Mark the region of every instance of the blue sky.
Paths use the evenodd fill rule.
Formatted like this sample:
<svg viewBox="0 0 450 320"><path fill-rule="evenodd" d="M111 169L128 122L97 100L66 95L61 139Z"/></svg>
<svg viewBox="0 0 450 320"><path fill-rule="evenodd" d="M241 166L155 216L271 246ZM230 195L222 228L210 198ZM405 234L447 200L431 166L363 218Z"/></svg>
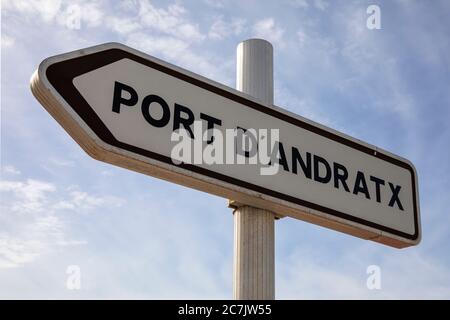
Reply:
<svg viewBox="0 0 450 320"><path fill-rule="evenodd" d="M49 56L109 41L117 41L230 86L235 87L235 50L239 42L251 37L265 38L274 44L275 84L275 104L411 160L418 170L423 239L418 247L398 250L288 218L276 221L276 296L281 299L378 298L450 298L450 130L448 123L450 116L450 3L444 0L350 1L311 0L261 1L206 0L202 1L113 1L3 0L1 16L1 127L0 298L48 298L227 299L232 297L232 256L233 222L226 200L99 162L88 157L33 97L29 89L30 76L42 60ZM381 8L381 30L368 30L366 9L372 3ZM68 290L66 269L69 265L79 265L81 272L81 290ZM381 290L369 290L366 285L368 265L378 265L381 270Z"/></svg>

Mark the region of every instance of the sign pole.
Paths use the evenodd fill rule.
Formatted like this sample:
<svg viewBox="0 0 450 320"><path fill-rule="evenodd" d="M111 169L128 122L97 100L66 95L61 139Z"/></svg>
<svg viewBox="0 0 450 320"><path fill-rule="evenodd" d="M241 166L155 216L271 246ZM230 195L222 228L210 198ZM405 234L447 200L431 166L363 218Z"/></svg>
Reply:
<svg viewBox="0 0 450 320"><path fill-rule="evenodd" d="M275 298L275 286L274 237L274 228L275 214L270 211L242 204L235 201L230 201L229 206L234 209L234 252L233 275L233 298L240 300L271 300ZM250 39L240 43L237 48L237 72L236 85L237 89L258 99L264 104L273 105L273 46L268 42L261 39Z"/></svg>

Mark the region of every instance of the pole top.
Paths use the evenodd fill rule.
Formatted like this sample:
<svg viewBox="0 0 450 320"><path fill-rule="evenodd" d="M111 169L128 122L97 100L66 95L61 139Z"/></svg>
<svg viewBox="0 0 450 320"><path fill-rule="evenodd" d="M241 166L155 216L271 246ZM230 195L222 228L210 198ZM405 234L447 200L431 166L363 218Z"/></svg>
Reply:
<svg viewBox="0 0 450 320"><path fill-rule="evenodd" d="M245 40L244 40L238 44L247 43L258 42L262 44L264 43L266 45L272 47L273 50L273 45L267 40L260 38L250 38Z"/></svg>
<svg viewBox="0 0 450 320"><path fill-rule="evenodd" d="M266 40L257 38L252 38L240 42L237 47L237 62L236 85L237 90L241 91L259 100L264 104L273 105L273 47L271 43Z"/></svg>
<svg viewBox="0 0 450 320"><path fill-rule="evenodd" d="M264 39L258 38L251 38L243 41L238 44L237 49L246 47L249 48L258 48L258 50L261 50L273 55L273 45L268 41Z"/></svg>

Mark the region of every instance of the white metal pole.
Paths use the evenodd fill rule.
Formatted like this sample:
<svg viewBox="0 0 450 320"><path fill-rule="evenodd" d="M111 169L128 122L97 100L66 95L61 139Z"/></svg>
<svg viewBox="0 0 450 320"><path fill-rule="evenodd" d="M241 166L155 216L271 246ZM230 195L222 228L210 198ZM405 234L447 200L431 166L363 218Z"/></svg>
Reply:
<svg viewBox="0 0 450 320"><path fill-rule="evenodd" d="M271 300L275 298L275 289L274 236L274 228L275 214L269 211L242 204L231 202L229 206L234 207L234 249L233 282L233 299L256 300L254 299ZM261 39L250 39L240 43L237 48L237 89L258 99L265 104L273 105L273 46L268 42Z"/></svg>

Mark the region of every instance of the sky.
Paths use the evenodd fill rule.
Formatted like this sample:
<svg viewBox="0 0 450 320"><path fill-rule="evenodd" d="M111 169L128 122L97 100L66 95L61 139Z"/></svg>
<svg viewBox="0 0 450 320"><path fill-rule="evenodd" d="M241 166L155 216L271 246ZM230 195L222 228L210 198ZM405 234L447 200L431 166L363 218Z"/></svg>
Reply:
<svg viewBox="0 0 450 320"><path fill-rule="evenodd" d="M50 56L110 41L119 42L234 88L236 45L246 39L256 37L270 41L274 47L275 105L387 150L412 161L418 171L421 218L423 237L419 246L399 250L289 218L276 221L275 241L276 295L277 299L450 299L450 128L448 124L450 116L450 2L445 0L347 1L316 0L244 1L208 0L180 1L2 0L1 6L1 129L0 234L0 298L53 299L232 299L233 216L224 199L103 163L90 158L69 136L33 97L29 88L29 79L41 61ZM381 29L367 29L367 7L378 4L381 14ZM368 266L379 266L380 288L367 287ZM78 289L67 285L74 265L81 276Z"/></svg>

